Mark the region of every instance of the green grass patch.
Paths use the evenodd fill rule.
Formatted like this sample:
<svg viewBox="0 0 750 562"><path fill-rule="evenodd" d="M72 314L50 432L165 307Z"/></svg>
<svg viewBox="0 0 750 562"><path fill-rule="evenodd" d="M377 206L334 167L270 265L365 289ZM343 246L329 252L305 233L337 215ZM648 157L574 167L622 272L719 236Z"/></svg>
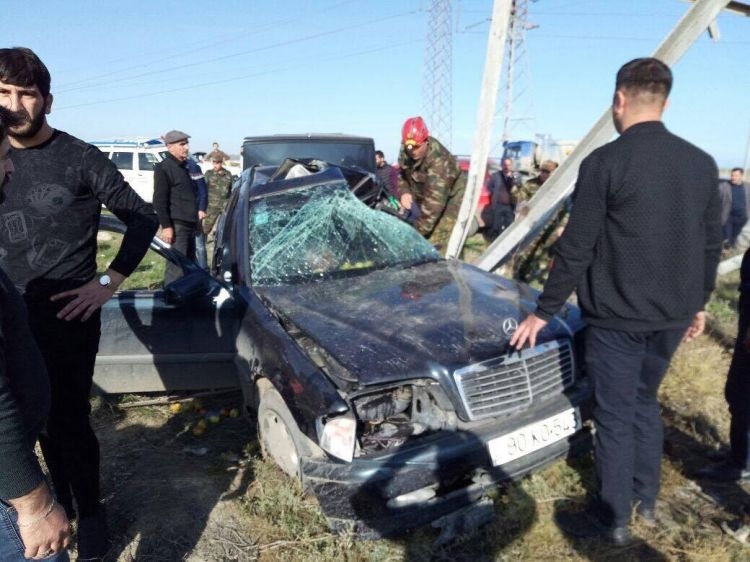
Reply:
<svg viewBox="0 0 750 562"><path fill-rule="evenodd" d="M164 273L166 260L150 248L133 273L124 281L118 290L156 290L163 286ZM122 235L108 232L100 232L97 238L97 271L102 274L114 259L120 247L122 240Z"/></svg>

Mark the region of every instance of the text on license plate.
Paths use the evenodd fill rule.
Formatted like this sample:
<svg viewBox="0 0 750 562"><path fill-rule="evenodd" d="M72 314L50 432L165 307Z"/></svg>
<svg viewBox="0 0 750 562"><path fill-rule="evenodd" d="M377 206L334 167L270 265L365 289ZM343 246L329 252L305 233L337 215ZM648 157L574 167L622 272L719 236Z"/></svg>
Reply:
<svg viewBox="0 0 750 562"><path fill-rule="evenodd" d="M582 427L579 413L574 407L565 411L543 420L538 421L502 436L489 440L487 444L493 465L498 466L514 460L545 447L575 433Z"/></svg>

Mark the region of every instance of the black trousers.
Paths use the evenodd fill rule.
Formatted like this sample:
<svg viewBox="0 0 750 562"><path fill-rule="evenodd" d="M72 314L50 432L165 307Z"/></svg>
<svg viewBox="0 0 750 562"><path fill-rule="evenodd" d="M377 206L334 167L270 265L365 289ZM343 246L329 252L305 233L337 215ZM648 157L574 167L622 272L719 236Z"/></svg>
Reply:
<svg viewBox="0 0 750 562"><path fill-rule="evenodd" d="M512 206L508 205L491 204L482 211L482 218L485 224L485 230L487 238L494 241L508 226L513 223L515 215Z"/></svg>
<svg viewBox="0 0 750 562"><path fill-rule="evenodd" d="M180 221L173 221L175 240L172 246L192 260L196 261L196 244L195 237L197 230L196 223L187 223ZM181 268L171 262L167 262L164 283L165 286L182 276L183 272Z"/></svg>
<svg viewBox="0 0 750 562"><path fill-rule="evenodd" d="M687 325L682 329L648 332L632 332L613 330L589 326L585 338L585 366L594 386L595 457L598 480L598 498L603 517L608 524L620 526L628 525L634 502L640 502L649 507L653 507L659 490L660 468L663 445L663 427L657 393L673 354L685 333Z"/></svg>
<svg viewBox="0 0 750 562"><path fill-rule="evenodd" d="M70 321L58 320L55 315L61 305L37 304L27 302L31 329L46 363L51 387L51 408L46 429L40 436L40 444L58 500L68 511L72 508L74 498L78 516L83 517L95 514L99 506L100 492L100 470L99 443L90 423L90 396L95 360L98 349L100 334L100 315L98 310L86 323L77 319Z"/></svg>
<svg viewBox="0 0 750 562"><path fill-rule="evenodd" d="M750 352L747 348L745 342L748 329L750 325L750 295L743 291L740 296L739 303L739 318L738 333L726 383L725 396L728 403L731 417L730 422L730 439L731 457L738 467L745 469L750 469Z"/></svg>
<svg viewBox="0 0 750 562"><path fill-rule="evenodd" d="M748 220L748 216L743 213L731 213L727 221L723 226L724 236L725 240L729 243L730 247L734 248L736 244L736 240Z"/></svg>

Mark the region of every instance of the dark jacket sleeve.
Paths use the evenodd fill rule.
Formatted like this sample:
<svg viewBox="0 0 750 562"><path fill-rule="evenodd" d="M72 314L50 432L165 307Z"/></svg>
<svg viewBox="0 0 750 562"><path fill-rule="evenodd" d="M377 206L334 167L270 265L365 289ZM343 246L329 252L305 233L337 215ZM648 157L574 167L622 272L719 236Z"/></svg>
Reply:
<svg viewBox="0 0 750 562"><path fill-rule="evenodd" d="M173 227L169 210L170 192L170 183L168 179L167 174L162 165L158 164L154 168L154 187L153 206L158 218L159 225L164 228L168 228Z"/></svg>
<svg viewBox="0 0 750 562"><path fill-rule="evenodd" d="M560 310L577 286L593 260L595 246L605 223L607 208L607 190L609 183L608 173L599 159L593 153L582 162L574 193L574 205L565 231L554 247L552 268L542 294L538 297L536 316L548 321Z"/></svg>
<svg viewBox="0 0 750 562"><path fill-rule="evenodd" d="M490 176L489 181L487 185L490 196L490 203L495 205L496 201L496 195L499 189L500 176L500 172L493 172Z"/></svg>
<svg viewBox="0 0 750 562"><path fill-rule="evenodd" d="M43 475L36 457L28 441L27 432L13 395L6 366L5 347L6 343L4 334L0 333L0 499L6 500L20 497L28 493L42 481ZM0 309L0 315L4 314L4 310ZM0 317L0 326L3 321Z"/></svg>
<svg viewBox="0 0 750 562"><path fill-rule="evenodd" d="M190 157L188 160L188 169L196 191L197 210L205 212L208 204L208 190L204 175L198 163Z"/></svg>
<svg viewBox="0 0 750 562"><path fill-rule="evenodd" d="M158 225L152 205L147 203L133 190L113 163L97 149L93 147L85 153L83 169L92 190L101 203L124 223L127 228L118 252L110 266L110 268L126 276L130 275L139 264L149 247Z"/></svg>
<svg viewBox="0 0 750 562"><path fill-rule="evenodd" d="M195 184L197 193L197 200L198 210L205 212L207 208L208 202L208 190L206 182L204 178L200 177L201 178L193 180Z"/></svg>
<svg viewBox="0 0 750 562"><path fill-rule="evenodd" d="M712 189L708 204L704 215L706 242L705 243L705 255L704 262L705 266L704 277L704 306L708 301L715 287L716 276L723 243L722 216L722 202L719 190ZM716 171L716 177L718 182L718 171Z"/></svg>
<svg viewBox="0 0 750 562"><path fill-rule="evenodd" d="M731 212L731 187L728 181L720 181L718 187L718 192L721 205L721 223L722 225L726 223Z"/></svg>

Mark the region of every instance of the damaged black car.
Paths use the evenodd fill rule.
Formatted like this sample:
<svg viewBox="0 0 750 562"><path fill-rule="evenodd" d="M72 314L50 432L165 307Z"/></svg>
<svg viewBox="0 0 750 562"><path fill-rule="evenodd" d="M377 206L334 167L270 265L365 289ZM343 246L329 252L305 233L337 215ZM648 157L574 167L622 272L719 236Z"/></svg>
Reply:
<svg viewBox="0 0 750 562"><path fill-rule="evenodd" d="M183 267L184 276L163 288L119 291L102 309L102 336L94 381L101 392L130 392L135 380L140 391L241 386L247 414L256 422L263 454L315 495L333 530L351 529L360 536L394 536L431 522L481 521L494 512L486 494L499 482L520 477L574 451L588 448L591 389L579 363L578 341L583 325L578 309L568 305L539 335L536 347L517 352L507 345L520 320L533 308L536 294L528 287L457 260L446 260L390 207L368 171L313 160L286 161L280 166L246 168L219 220L210 274L156 239L151 249Z"/></svg>
<svg viewBox="0 0 750 562"><path fill-rule="evenodd" d="M256 417L262 452L316 495L333 529L352 528L362 535L391 536L479 504L494 482L520 477L587 443L591 389L576 359L576 334L584 327L577 309L570 305L541 332L536 348L515 352L507 344L519 322L533 307L535 295L530 288L456 260L446 260L409 225L381 209L374 197L355 196L367 174L323 163L288 161L278 168L253 167L245 171L221 222L212 272L244 306L236 343L236 369L249 412Z"/></svg>

